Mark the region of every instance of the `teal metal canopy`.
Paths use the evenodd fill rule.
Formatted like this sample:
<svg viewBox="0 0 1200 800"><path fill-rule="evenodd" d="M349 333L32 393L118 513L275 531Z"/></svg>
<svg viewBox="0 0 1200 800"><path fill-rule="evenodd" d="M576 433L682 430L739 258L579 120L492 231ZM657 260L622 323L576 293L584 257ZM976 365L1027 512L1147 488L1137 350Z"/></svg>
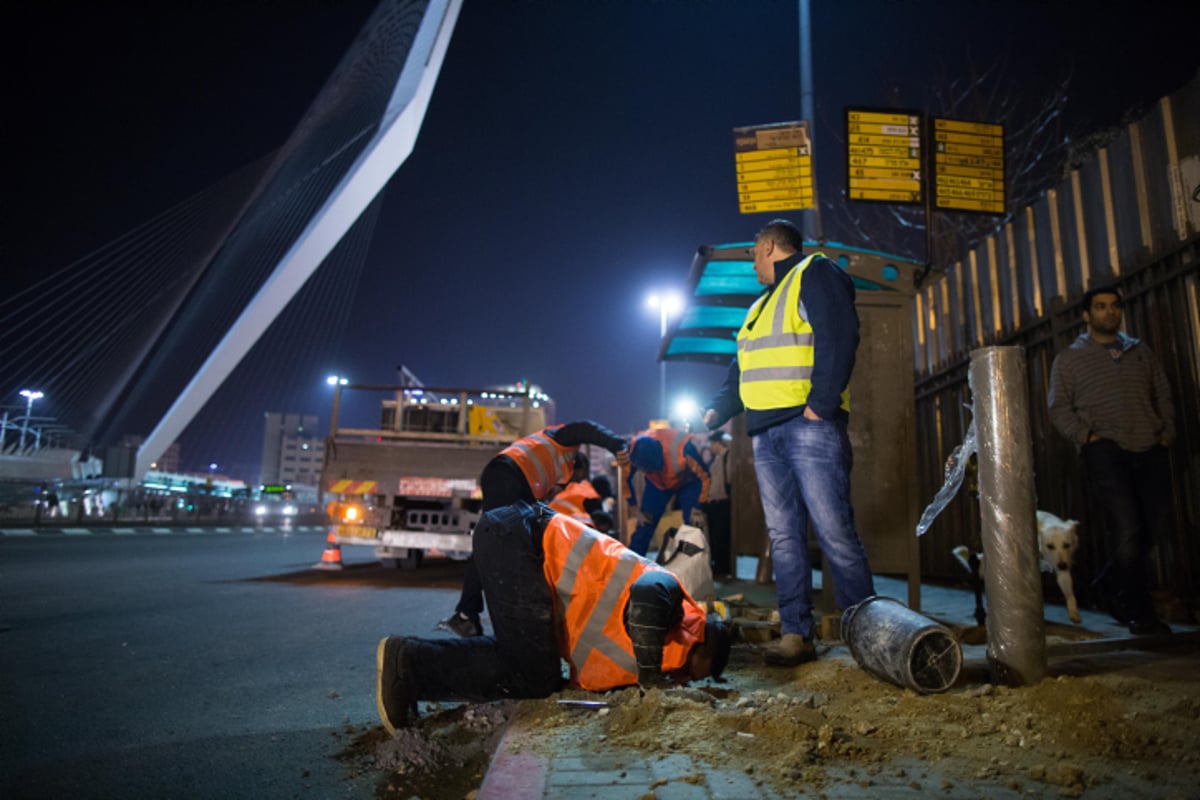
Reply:
<svg viewBox="0 0 1200 800"><path fill-rule="evenodd" d="M751 251L753 242L699 247L688 277L689 295L687 307L669 328L660 346L658 361L687 361L727 365L736 352L736 337L749 307L764 289L755 276ZM820 252L850 273L859 294L874 292L898 292L911 297L915 292L915 277L924 267L918 261L830 242L820 246L813 242L805 242L805 253Z"/></svg>

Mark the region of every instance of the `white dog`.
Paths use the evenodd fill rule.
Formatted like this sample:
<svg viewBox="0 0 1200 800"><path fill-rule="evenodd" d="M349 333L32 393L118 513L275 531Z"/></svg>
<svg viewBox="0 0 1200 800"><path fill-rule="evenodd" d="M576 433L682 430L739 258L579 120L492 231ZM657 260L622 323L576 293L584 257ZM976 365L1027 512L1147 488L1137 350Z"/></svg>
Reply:
<svg viewBox="0 0 1200 800"><path fill-rule="evenodd" d="M1069 619L1076 624L1082 622L1073 588L1071 570L1075 553L1078 545L1078 520L1064 520L1049 512L1038 510L1037 515L1038 538L1042 569L1055 575L1059 587L1065 599Z"/></svg>
<svg viewBox="0 0 1200 800"><path fill-rule="evenodd" d="M1076 624L1082 622L1073 588L1071 570L1078 543L1078 521L1061 519L1052 513L1038 510L1037 514L1038 542L1042 570L1054 574L1065 600L1069 619ZM971 554L967 546L959 545L951 551L975 579L976 601L975 615L979 624L983 624L985 616L981 599L982 580L981 565L984 554L978 553L974 564L971 563Z"/></svg>

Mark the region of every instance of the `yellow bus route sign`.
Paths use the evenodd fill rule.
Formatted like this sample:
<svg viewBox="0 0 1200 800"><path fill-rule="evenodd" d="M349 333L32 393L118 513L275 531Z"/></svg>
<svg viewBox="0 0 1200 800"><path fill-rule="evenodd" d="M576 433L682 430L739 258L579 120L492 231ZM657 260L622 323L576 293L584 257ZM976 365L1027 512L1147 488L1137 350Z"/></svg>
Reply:
<svg viewBox="0 0 1200 800"><path fill-rule="evenodd" d="M940 118L932 118L932 147L933 205L935 209L1000 215L1006 212L1006 191L1004 157L1004 130L1002 125Z"/></svg>
<svg viewBox="0 0 1200 800"><path fill-rule="evenodd" d="M847 107L845 120L847 151L847 195L849 200L898 204L919 205L924 202L922 172L923 116L919 111L869 109Z"/></svg>
<svg viewBox="0 0 1200 800"><path fill-rule="evenodd" d="M791 121L764 125L734 128L735 163L739 210L744 214L813 208L814 204L812 154L807 121Z"/></svg>

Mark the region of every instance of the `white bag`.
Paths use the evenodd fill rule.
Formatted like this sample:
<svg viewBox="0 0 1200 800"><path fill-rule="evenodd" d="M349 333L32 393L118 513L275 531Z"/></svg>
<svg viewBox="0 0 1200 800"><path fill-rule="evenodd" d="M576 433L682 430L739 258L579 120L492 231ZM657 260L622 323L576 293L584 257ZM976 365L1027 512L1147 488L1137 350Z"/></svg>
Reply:
<svg viewBox="0 0 1200 800"><path fill-rule="evenodd" d="M697 527L685 525L677 529L669 529L664 532L662 545L659 550L656 562L676 576L692 598L700 603L715 598L715 591L708 543L704 533Z"/></svg>

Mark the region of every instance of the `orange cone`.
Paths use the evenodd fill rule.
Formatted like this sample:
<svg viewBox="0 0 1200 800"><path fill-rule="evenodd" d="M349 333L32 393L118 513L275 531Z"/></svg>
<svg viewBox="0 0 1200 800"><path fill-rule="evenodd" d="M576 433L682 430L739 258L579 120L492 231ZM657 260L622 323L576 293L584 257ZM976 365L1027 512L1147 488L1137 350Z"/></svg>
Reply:
<svg viewBox="0 0 1200 800"><path fill-rule="evenodd" d="M313 565L313 569L340 570L344 568L341 555L340 545L335 539L334 535L331 531L327 538L327 545L322 555L321 561Z"/></svg>

